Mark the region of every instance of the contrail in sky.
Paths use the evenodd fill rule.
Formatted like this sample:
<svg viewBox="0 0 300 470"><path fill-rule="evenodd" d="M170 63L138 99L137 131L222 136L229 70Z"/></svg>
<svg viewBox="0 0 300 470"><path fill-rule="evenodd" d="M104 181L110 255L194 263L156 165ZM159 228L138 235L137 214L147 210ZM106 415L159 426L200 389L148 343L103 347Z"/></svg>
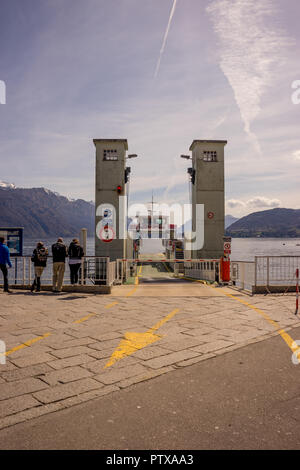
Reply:
<svg viewBox="0 0 300 470"><path fill-rule="evenodd" d="M266 90L272 86L276 73L275 66L281 62L286 52L286 47L291 44L290 39L275 25L278 21L275 15L278 11L273 0L217 0L213 0L206 9L212 21L215 31L219 37L220 51L220 67L227 78L233 90L235 99L240 111L245 130L258 152L261 152L260 145L256 136L251 129L251 125L260 114L262 110L262 99ZM269 16L273 21L274 27L268 26L267 20Z"/></svg>
<svg viewBox="0 0 300 470"><path fill-rule="evenodd" d="M171 24L174 13L176 8L177 0L174 0L173 3L169 18L165 34L163 40L162 46L160 52L154 75L154 78L156 78L158 74L162 57L165 47Z"/></svg>

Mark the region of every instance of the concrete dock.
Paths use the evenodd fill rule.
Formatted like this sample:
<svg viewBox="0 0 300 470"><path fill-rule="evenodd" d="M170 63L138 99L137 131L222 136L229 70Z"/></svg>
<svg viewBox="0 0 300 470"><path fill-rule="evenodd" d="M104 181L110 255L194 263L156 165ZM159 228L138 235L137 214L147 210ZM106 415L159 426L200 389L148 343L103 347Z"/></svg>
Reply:
<svg viewBox="0 0 300 470"><path fill-rule="evenodd" d="M146 389L159 378L171 387L176 404L177 388L173 385L182 370L192 379L194 368L207 363L206 374L210 374L211 387L218 387L214 379L216 361L223 364L224 374L231 376L230 357L243 348L252 347L264 351L261 345L273 337L283 353L281 360L297 375L297 365L292 364L293 341L298 339L300 322L294 314L295 295L250 296L231 288L210 286L200 283L164 277L161 281L140 275L135 285L113 287L111 295L101 296L88 293L64 293L59 295L47 292L33 294L19 290L9 294L0 293L0 339L6 343L6 365L0 364L0 430L0 448L14 447L5 438L8 426L17 431L22 426L36 426L42 416L58 419L62 410L69 409L70 417L74 411L74 418L85 402L96 403L99 408L108 395L111 404L118 395L134 393L136 384L148 383ZM263 361L269 359L262 355L259 359L257 374ZM171 441L165 440L162 447L173 448ZM187 395L193 396L192 385L186 389ZM110 448L115 445L113 440L105 443ZM34 449L34 440L25 447ZM16 438L16 448L23 446ZM207 408L213 406L208 399ZM183 435L180 442L187 443ZM205 390L203 400L209 393ZM99 442L98 449L104 445ZM93 448L98 448L94 441Z"/></svg>

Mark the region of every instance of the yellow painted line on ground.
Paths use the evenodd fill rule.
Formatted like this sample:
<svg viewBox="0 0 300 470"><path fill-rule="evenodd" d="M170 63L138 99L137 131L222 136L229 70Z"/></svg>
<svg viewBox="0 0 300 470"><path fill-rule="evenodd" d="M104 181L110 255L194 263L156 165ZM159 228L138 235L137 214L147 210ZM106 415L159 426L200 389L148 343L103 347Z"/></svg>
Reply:
<svg viewBox="0 0 300 470"><path fill-rule="evenodd" d="M194 282L198 282L205 285L209 285L207 281L203 280L200 280L184 276L183 276L180 278Z"/></svg>
<svg viewBox="0 0 300 470"><path fill-rule="evenodd" d="M163 262L163 264L169 273L174 274L174 271L173 271L168 267L167 262Z"/></svg>
<svg viewBox="0 0 300 470"><path fill-rule="evenodd" d="M138 285L135 287L130 291L129 290L129 294L128 292L125 297L128 297L134 294L136 291L138 287Z"/></svg>
<svg viewBox="0 0 300 470"><path fill-rule="evenodd" d="M15 347L4 353L1 353L0 356L3 355L7 356L17 351L26 347L30 347L33 344L41 340L42 340L51 335L51 333L47 333L43 335L35 338Z"/></svg>
<svg viewBox="0 0 300 470"><path fill-rule="evenodd" d="M148 329L147 333L152 333L152 332L157 330L158 329L165 323L168 321L175 315L179 312L179 309L174 309L173 311L164 318L161 320L149 330Z"/></svg>
<svg viewBox="0 0 300 470"><path fill-rule="evenodd" d="M160 328L162 325L168 321L175 315L179 312L179 309L174 309L173 311L157 323L145 333L127 332L125 334L125 339L121 340L118 347L111 356L104 368L108 368L114 364L118 361L132 354L138 350L143 348L161 339L160 335L153 334L153 332Z"/></svg>
<svg viewBox="0 0 300 470"><path fill-rule="evenodd" d="M105 306L106 307L103 307L108 309L118 304L118 301L115 301Z"/></svg>
<svg viewBox="0 0 300 470"><path fill-rule="evenodd" d="M90 314L77 320L72 323L76 324L79 324L83 322L96 315L96 313L92 313L94 314Z"/></svg>
<svg viewBox="0 0 300 470"><path fill-rule="evenodd" d="M41 340L44 339L52 334L53 333L46 333L46 334L28 341L22 344L15 347L4 353L0 353L0 357L4 355L7 356L19 350L30 346L36 342ZM92 317L97 315L96 313L92 313L74 321L73 324L78 324L82 323L86 321ZM103 307L107 309L111 308L119 303L118 301L115 301ZM126 297L131 296L137 289L137 287L136 287L126 295ZM140 268L139 272L141 273L142 266L140 266Z"/></svg>
<svg viewBox="0 0 300 470"><path fill-rule="evenodd" d="M139 268L137 275L136 277L135 275L135 287L130 291L129 292L125 297L128 297L134 294L136 291L138 287L139 283L139 276L141 275L142 271L142 264Z"/></svg>
<svg viewBox="0 0 300 470"><path fill-rule="evenodd" d="M139 277L141 276L142 270L142 264L139 268L137 275L135 278L135 285L139 285Z"/></svg>
<svg viewBox="0 0 300 470"><path fill-rule="evenodd" d="M97 315L96 313L92 313L77 320L72 323L76 324L79 324L83 322L88 320L90 318ZM114 306L119 303L116 301L114 302L113 302L103 307L107 309L108 309Z"/></svg>
<svg viewBox="0 0 300 470"><path fill-rule="evenodd" d="M268 316L264 311L257 307L256 307L248 302L233 295L222 291L222 293L226 296L235 300L252 309L258 313L276 329L282 338L293 352L299 349L299 347L285 330L278 326L278 323Z"/></svg>

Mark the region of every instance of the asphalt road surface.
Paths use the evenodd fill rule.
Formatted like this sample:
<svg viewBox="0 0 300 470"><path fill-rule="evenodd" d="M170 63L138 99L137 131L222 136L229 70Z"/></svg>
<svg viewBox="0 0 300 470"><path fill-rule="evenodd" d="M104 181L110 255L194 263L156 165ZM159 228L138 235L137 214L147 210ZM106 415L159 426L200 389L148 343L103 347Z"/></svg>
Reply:
<svg viewBox="0 0 300 470"><path fill-rule="evenodd" d="M77 406L4 429L0 433L0 449L8 449L184 449L300 449L300 365L294 365L291 360L291 351L279 336L207 360L189 367L182 368L151 380ZM300 328L294 328L293 339L300 339Z"/></svg>

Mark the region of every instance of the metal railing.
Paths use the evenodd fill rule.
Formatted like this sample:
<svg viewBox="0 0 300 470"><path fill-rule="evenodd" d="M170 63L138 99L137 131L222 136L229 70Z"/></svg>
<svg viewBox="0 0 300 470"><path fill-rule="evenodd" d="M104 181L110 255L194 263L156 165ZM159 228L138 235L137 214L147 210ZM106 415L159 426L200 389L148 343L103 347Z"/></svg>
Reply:
<svg viewBox="0 0 300 470"><path fill-rule="evenodd" d="M300 267L300 256L256 256L254 262L236 261L231 262L231 279L235 284L237 286L253 292L272 291L283 291L294 290L296 283L296 269Z"/></svg>
<svg viewBox="0 0 300 470"><path fill-rule="evenodd" d="M252 291L255 284L255 262L237 261L231 261L231 279L237 287L242 288L240 289Z"/></svg>
<svg viewBox="0 0 300 470"><path fill-rule="evenodd" d="M198 279L210 281L219 281L220 277L220 259L203 259L199 260L187 259L166 259L118 259L116 263L116 282L121 283L129 277L136 276L137 272L137 266L142 264L165 265L171 269L166 269L167 272L171 272L175 275L180 275L180 274L193 279Z"/></svg>
<svg viewBox="0 0 300 470"><path fill-rule="evenodd" d="M215 281L219 282L220 276L220 260L212 260L206 259L208 260L200 260L185 262L184 266L185 276L195 279L205 280L213 282Z"/></svg>
<svg viewBox="0 0 300 470"><path fill-rule="evenodd" d="M255 286L275 286L281 285L290 286L295 285L296 273L296 269L300 267L300 256L258 256L255 258L256 268Z"/></svg>
<svg viewBox="0 0 300 470"><path fill-rule="evenodd" d="M116 274L116 266L115 262L110 262L109 258L105 257L86 256L81 259L81 266L79 272L79 284L84 285L96 285L98 284L111 286L115 280ZM35 277L34 265L31 260L31 256L25 256L21 257L11 257L12 267L8 271L8 277L9 283L12 287L20 285L26 286L31 285ZM52 285L53 260L50 255L47 260L47 265L44 269L41 279L42 285ZM68 259L66 259L63 285L71 285L69 264L68 263ZM2 283L2 279L0 279L0 283Z"/></svg>

